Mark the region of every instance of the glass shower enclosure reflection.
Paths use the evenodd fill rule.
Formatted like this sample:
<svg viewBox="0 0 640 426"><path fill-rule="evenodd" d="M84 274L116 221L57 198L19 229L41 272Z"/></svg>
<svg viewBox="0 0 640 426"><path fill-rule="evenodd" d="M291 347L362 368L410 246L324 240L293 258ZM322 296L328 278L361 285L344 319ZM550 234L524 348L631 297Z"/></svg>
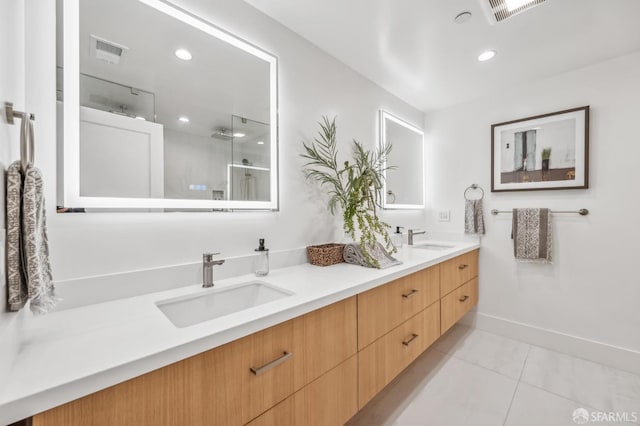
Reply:
<svg viewBox="0 0 640 426"><path fill-rule="evenodd" d="M265 123L233 115L232 120L232 155L231 161L227 166L227 177L228 185L227 192L229 199L247 201L267 201L271 199L270 188L270 152L271 148L270 131L270 126Z"/></svg>

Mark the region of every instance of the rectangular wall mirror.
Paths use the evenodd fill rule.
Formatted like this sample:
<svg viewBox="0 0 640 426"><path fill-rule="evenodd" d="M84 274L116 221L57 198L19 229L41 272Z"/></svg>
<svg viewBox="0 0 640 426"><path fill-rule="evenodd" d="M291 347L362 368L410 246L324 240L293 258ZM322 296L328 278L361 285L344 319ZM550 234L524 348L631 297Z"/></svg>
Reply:
<svg viewBox="0 0 640 426"><path fill-rule="evenodd" d="M148 209L163 211L190 209L217 210L278 208L278 186L277 57L183 10L158 0L60 0L58 11L58 104L60 133L58 164L60 181L58 204L65 207L95 209Z"/></svg>
<svg viewBox="0 0 640 426"><path fill-rule="evenodd" d="M380 139L383 146L391 144L393 148L387 159L387 166L394 167L385 172L384 200L383 205L384 209L421 209L425 207L424 196L424 134L422 130L399 118L385 111L380 111Z"/></svg>

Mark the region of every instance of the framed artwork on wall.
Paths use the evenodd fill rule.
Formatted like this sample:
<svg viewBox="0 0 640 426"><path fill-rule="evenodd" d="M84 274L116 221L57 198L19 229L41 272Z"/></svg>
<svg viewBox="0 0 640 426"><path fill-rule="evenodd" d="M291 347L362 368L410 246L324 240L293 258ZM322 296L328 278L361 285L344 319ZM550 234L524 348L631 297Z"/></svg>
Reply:
<svg viewBox="0 0 640 426"><path fill-rule="evenodd" d="M575 108L491 125L491 159L492 165L491 188L492 192L535 190L586 189L589 185L589 106Z"/></svg>

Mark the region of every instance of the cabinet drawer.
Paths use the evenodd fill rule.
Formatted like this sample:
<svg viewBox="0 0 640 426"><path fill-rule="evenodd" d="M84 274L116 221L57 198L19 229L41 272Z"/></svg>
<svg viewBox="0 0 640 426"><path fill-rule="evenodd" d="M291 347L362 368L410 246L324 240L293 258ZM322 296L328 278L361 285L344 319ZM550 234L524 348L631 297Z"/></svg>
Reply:
<svg viewBox="0 0 640 426"><path fill-rule="evenodd" d="M393 330L359 352L358 356L359 378L359 408L361 408L425 350L440 336L440 303L434 303L426 309L403 323Z"/></svg>
<svg viewBox="0 0 640 426"><path fill-rule="evenodd" d="M355 354L357 350L357 317L356 296L307 314L302 317L304 330L304 342L303 359L304 371L300 376L303 380L302 385L309 383Z"/></svg>
<svg viewBox="0 0 640 426"><path fill-rule="evenodd" d="M358 410L357 397L357 356L354 355L347 360L297 392L293 395L249 423L250 426L295 426L299 425L318 426L328 426L341 425L347 422Z"/></svg>
<svg viewBox="0 0 640 426"><path fill-rule="evenodd" d="M221 382L232 388L236 382L240 389L239 393L241 422L245 423L289 396L296 390L296 375L299 376L303 367L302 330L298 321L293 320L249 336L232 343L224 347L227 351L226 358L223 363L233 369L226 374L232 376ZM213 398L225 390L218 389L216 382L208 381L208 391Z"/></svg>
<svg viewBox="0 0 640 426"><path fill-rule="evenodd" d="M358 348L362 349L378 338L399 325L439 299L440 295L439 286L440 275L438 265L432 267L404 277L358 295Z"/></svg>
<svg viewBox="0 0 640 426"><path fill-rule="evenodd" d="M452 326L474 306L478 303L478 279L475 278L455 290L441 299L441 332L442 334Z"/></svg>
<svg viewBox="0 0 640 426"><path fill-rule="evenodd" d="M294 392L294 372L301 368L301 324L297 318L206 352L114 386L37 415L32 419L35 426L99 426L180 425L242 425L287 397ZM252 373L251 368L257 369L283 357L285 352L292 354L277 365Z"/></svg>
<svg viewBox="0 0 640 426"><path fill-rule="evenodd" d="M457 288L464 283L477 276L478 274L478 249L442 263L439 268L441 268L440 295L444 296Z"/></svg>

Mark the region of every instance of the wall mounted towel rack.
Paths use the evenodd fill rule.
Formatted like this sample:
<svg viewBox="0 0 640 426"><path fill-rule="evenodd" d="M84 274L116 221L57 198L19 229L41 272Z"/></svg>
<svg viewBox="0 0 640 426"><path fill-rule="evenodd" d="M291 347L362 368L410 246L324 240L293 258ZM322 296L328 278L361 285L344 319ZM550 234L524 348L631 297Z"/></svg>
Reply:
<svg viewBox="0 0 640 426"><path fill-rule="evenodd" d="M480 198L478 199L483 199L484 197L484 190L479 185L474 183L475 184L472 184L468 187L465 190L463 195L466 200L470 200L472 199L468 198L467 194L469 190L480 190L481 192Z"/></svg>
<svg viewBox="0 0 640 426"><path fill-rule="evenodd" d="M22 119L25 115L25 113L21 111L18 111L14 110L12 102L5 102L6 118L8 124L12 124L12 126L15 122L14 118L18 118ZM33 114L29 114L30 119L35 121L35 115Z"/></svg>
<svg viewBox="0 0 640 426"><path fill-rule="evenodd" d="M560 210L552 210L551 213L576 213L580 215L584 216L589 214L589 210L585 208L577 210L558 211ZM507 211L492 209L490 214L496 215L500 213L512 213L511 209Z"/></svg>
<svg viewBox="0 0 640 426"><path fill-rule="evenodd" d="M15 124L15 118L21 119L20 144L20 159L22 172L25 173L29 163L34 164L35 138L33 126L33 121L35 121L35 114L14 110L12 102L5 102L5 111L7 123L12 125Z"/></svg>

